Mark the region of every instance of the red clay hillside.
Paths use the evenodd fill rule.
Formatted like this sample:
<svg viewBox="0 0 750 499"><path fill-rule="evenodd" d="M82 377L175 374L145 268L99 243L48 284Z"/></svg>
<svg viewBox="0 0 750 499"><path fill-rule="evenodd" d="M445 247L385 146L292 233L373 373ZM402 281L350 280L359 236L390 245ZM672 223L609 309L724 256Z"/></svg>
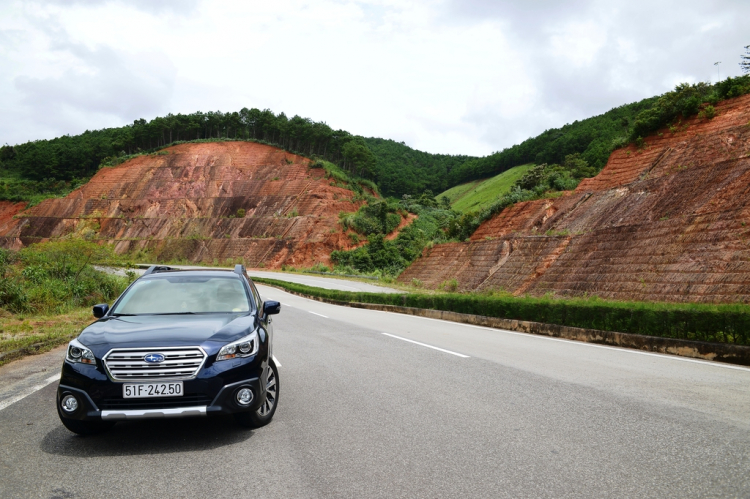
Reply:
<svg viewBox="0 0 750 499"><path fill-rule="evenodd" d="M187 143L168 148L157 154L138 157L115 167L103 168L84 186L64 198L47 200L23 212L23 204L0 203L0 246L18 248L32 243L74 234L112 243L119 254L143 248L149 250L161 260L178 259L222 263L243 261L248 266L279 267L283 264L308 267L318 263L328 263L331 250L348 248L350 243L338 225L338 212L356 210L362 202L353 202L353 191L332 185L321 168L310 168L310 160L270 146L247 142L218 142L214 143Z"/></svg>
<svg viewBox="0 0 750 499"><path fill-rule="evenodd" d="M516 294L574 296L594 295L612 299L693 302L750 302L750 95L719 103L715 119L689 119L673 133L666 129L647 139L644 148L632 146L614 151L604 169L598 176L583 181L576 190L559 198L521 203L505 210L481 225L468 242L439 245L430 249L398 278L403 282L418 279L431 289L450 279L456 279L460 290L502 289Z"/></svg>

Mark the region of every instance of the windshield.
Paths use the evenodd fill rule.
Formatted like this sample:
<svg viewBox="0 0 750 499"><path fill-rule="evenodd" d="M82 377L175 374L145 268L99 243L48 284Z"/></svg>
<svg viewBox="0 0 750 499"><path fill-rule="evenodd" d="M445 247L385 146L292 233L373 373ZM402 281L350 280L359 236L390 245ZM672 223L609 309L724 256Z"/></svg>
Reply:
<svg viewBox="0 0 750 499"><path fill-rule="evenodd" d="M232 277L198 276L172 276L139 280L129 289L113 310L113 315L166 314L215 313L227 313L248 312L250 308L248 297L243 285L239 279Z"/></svg>

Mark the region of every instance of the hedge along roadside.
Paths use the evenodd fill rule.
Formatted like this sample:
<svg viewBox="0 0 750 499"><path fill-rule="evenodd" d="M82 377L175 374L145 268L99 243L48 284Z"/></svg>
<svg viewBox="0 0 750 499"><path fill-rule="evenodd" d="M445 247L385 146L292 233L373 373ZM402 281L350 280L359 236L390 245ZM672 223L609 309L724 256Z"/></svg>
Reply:
<svg viewBox="0 0 750 499"><path fill-rule="evenodd" d="M669 304L665 303L613 302L598 300L572 300L467 294L396 294L338 291L307 286L300 284L258 277L253 281L275 286L297 293L334 301L399 306L451 312L596 330L625 333L664 338L739 345L750 345L750 308L741 305Z"/></svg>

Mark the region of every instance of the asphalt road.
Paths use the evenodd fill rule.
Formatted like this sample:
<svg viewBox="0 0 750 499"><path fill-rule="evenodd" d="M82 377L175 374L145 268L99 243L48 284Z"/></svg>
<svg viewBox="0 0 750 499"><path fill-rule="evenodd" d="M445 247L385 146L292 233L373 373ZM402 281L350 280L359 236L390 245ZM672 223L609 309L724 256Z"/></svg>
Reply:
<svg viewBox="0 0 750 499"><path fill-rule="evenodd" d="M387 313L327 305L261 286L263 297L282 301L282 312L275 320L275 355L280 363L281 400L273 423L255 431L240 428L230 419L189 419L119 423L111 432L85 439L71 434L59 423L54 407L55 381L17 401L0 397L0 497L277 497L281 498L452 497L750 497L750 369ZM0 368L0 390L30 391L44 382L61 361L60 351Z"/></svg>
<svg viewBox="0 0 750 499"><path fill-rule="evenodd" d="M336 278L307 274L281 272L263 271L255 269L248 269L247 272L251 278L255 276L302 284L309 286L345 291L356 291L390 293L399 293L403 291L376 284L378 281L373 280L371 283L342 278ZM172 265L173 268L183 269L187 270L192 269L202 270L210 267L206 267L181 265ZM116 269L109 267L97 267L97 269L120 274L125 275L125 269ZM144 268L134 270L140 274L146 271ZM229 267L213 267L226 269ZM150 264L140 264L145 266Z"/></svg>
<svg viewBox="0 0 750 499"><path fill-rule="evenodd" d="M248 274L251 278L255 276L302 284L309 286L346 291L358 291L388 293L398 293L403 292L398 290L377 284L364 282L351 280L304 274L262 271L252 269L247 271Z"/></svg>

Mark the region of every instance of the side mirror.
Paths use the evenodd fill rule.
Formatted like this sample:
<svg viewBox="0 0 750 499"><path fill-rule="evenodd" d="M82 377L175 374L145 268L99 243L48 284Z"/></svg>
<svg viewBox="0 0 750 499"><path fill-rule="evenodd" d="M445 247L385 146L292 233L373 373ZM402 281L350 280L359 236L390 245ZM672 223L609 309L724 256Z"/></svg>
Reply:
<svg viewBox="0 0 750 499"><path fill-rule="evenodd" d="M279 314L281 305L278 301L265 301L263 304L263 315L270 315Z"/></svg>
<svg viewBox="0 0 750 499"><path fill-rule="evenodd" d="M109 305L107 304L98 304L94 306L93 307L93 314L95 318L100 318L104 316L109 310Z"/></svg>

